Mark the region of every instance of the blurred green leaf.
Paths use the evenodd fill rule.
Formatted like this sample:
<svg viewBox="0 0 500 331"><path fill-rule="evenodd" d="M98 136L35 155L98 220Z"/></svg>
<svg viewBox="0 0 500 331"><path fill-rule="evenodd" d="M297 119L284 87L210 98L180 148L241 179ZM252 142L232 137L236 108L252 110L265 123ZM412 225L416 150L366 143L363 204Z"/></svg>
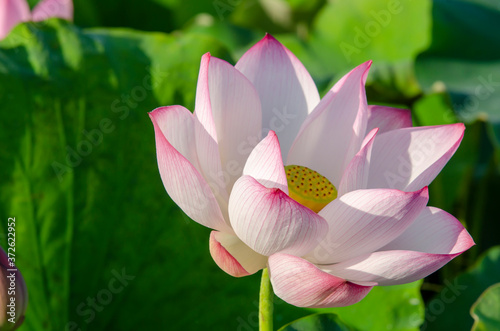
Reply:
<svg viewBox="0 0 500 331"><path fill-rule="evenodd" d="M424 307L420 292L421 281L402 285L385 287L377 286L361 301L354 305L345 307L322 309L309 309L313 311L325 313L326 312L335 314L348 325L360 331L385 331L389 330L408 331L414 331L418 330L424 319Z"/></svg>
<svg viewBox="0 0 500 331"><path fill-rule="evenodd" d="M476 264L465 273L452 280L444 280L445 288L427 305L426 312L426 320L424 324L424 329L428 331L441 330L470 330L473 324L473 320L469 313L470 308L485 289L499 281L500 277L500 245L489 250L478 260Z"/></svg>
<svg viewBox="0 0 500 331"><path fill-rule="evenodd" d="M472 331L500 331L500 283L498 283L485 290L471 308L471 314L475 321Z"/></svg>
<svg viewBox="0 0 500 331"><path fill-rule="evenodd" d="M430 1L388 1L356 0L354 1L331 1L324 7L316 18L312 28L310 51L314 54L314 58L322 62L321 71L313 71L313 76L322 80L327 79L331 80L333 74L343 74L357 65L368 60L374 60L372 76L377 78L378 86L374 88L374 92L382 90L390 92L385 101L397 101L402 98L412 98L420 92L413 73L413 62L418 53L425 49L430 41ZM396 96L389 95L397 92Z"/></svg>
<svg viewBox="0 0 500 331"><path fill-rule="evenodd" d="M433 18L432 43L429 49L418 57L416 65L417 78L427 92L438 82L445 85L450 94L453 107L463 121L470 123L479 118L486 120L491 124L491 135L497 145L500 141L500 136L494 133L500 131L500 65L500 36L498 32L500 28L500 7L497 0L436 0L433 4L432 14Z"/></svg>
<svg viewBox="0 0 500 331"><path fill-rule="evenodd" d="M354 329L349 327L338 318L337 315L329 313L323 313L321 314L315 314L308 316L304 317L286 325L279 329L279 331L353 331Z"/></svg>
<svg viewBox="0 0 500 331"><path fill-rule="evenodd" d="M19 330L100 330L195 329L216 329L222 324L233 330L243 323L253 323L254 301L258 296L258 278L235 279L222 272L211 259L208 249L209 230L189 220L167 196L158 173L153 128L146 112L160 106L181 103L192 110L201 55L209 50L215 56L225 56L227 52L222 45L212 38L194 33L169 35L158 33L144 33L131 30L81 30L63 21L51 20L46 22L19 25L0 45L0 102L2 106L0 129L0 228L5 237L7 217L16 217L16 261L27 283L29 298L25 324ZM211 308L192 310L194 306Z"/></svg>

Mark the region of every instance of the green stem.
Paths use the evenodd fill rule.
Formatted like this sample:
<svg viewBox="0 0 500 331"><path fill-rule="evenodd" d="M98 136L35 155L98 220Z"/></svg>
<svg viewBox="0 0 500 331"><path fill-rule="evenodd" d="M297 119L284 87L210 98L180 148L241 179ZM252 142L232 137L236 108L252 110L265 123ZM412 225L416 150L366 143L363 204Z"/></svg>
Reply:
<svg viewBox="0 0 500 331"><path fill-rule="evenodd" d="M273 303L274 295L270 281L269 277L268 268L263 269L261 281L259 300L259 331L273 331Z"/></svg>

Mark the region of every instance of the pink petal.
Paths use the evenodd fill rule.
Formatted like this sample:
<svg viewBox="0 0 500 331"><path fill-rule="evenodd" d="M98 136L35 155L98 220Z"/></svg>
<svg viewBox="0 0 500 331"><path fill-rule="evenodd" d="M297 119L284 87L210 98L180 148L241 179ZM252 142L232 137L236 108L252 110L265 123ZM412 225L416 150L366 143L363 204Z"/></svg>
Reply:
<svg viewBox="0 0 500 331"><path fill-rule="evenodd" d="M55 17L64 19L69 21L73 21L73 0L42 0L35 6L32 13L33 15L33 21L42 21L51 18Z"/></svg>
<svg viewBox="0 0 500 331"><path fill-rule="evenodd" d="M219 267L227 273L235 277L243 277L254 273L266 267L267 261L267 257L260 255L247 246L236 236L222 232L212 231L210 237L210 252L214 260Z"/></svg>
<svg viewBox="0 0 500 331"><path fill-rule="evenodd" d="M0 0L0 40L6 37L12 29L18 24L22 22L29 21L31 17L30 10L28 4L25 0Z"/></svg>
<svg viewBox="0 0 500 331"><path fill-rule="evenodd" d="M318 213L327 220L329 227L329 232L314 250L305 257L309 260L319 264L329 264L347 260L360 255L372 252L387 244L399 236L410 226L426 205L428 200L428 190L425 188L419 191L408 193L396 190L382 189L359 190L348 193L333 201Z"/></svg>
<svg viewBox="0 0 500 331"><path fill-rule="evenodd" d="M300 307L312 307L316 308L339 307L355 304L365 297L372 288L372 286L361 286L331 275L318 269L315 265L301 258L295 256L284 254L275 254L269 257L269 268L271 281L274 291L278 297L291 304Z"/></svg>
<svg viewBox="0 0 500 331"><path fill-rule="evenodd" d="M449 125L406 128L387 132L376 136L372 152L368 184L368 188L393 188L408 191L414 191L430 184L455 152L462 140L465 128L462 123Z"/></svg>
<svg viewBox="0 0 500 331"><path fill-rule="evenodd" d="M280 145L277 136L274 131L270 131L267 137L260 142L254 149L248 158L243 173L244 175L248 175L254 178L263 185L268 188L278 188L288 195L287 179L281 155Z"/></svg>
<svg viewBox="0 0 500 331"><path fill-rule="evenodd" d="M352 259L329 266L324 266L323 270L333 275L347 279L352 282L360 285L377 283L379 285L395 285L409 283L424 278L439 269L455 257L462 253L448 254L432 254L413 251L401 250L392 250L390 251L380 251L356 257Z"/></svg>
<svg viewBox="0 0 500 331"><path fill-rule="evenodd" d="M201 166L206 177L215 183L221 188L229 192L236 179L241 176L247 157L260 139L261 133L262 117L259 97L255 89L247 78L227 62L205 54L202 59L198 82L195 114L200 124L196 126L197 136L197 148Z"/></svg>
<svg viewBox="0 0 500 331"><path fill-rule="evenodd" d="M325 96L303 124L292 146L287 159L287 164L305 166L318 172L329 179L338 188L344 170L354 156L360 149L365 135L367 115L367 106L364 86L371 62L367 62L354 69L340 80Z"/></svg>
<svg viewBox="0 0 500 331"><path fill-rule="evenodd" d="M167 192L172 199L190 218L207 227L231 233L232 229L225 221L218 204L207 182L187 157L194 159L192 153L194 140L193 136L194 118L188 110L179 106L159 108L149 114L154 125L158 164L161 177ZM165 133L162 129L170 130ZM186 155L182 156L181 151ZM168 139L172 140L171 144Z"/></svg>
<svg viewBox="0 0 500 331"><path fill-rule="evenodd" d="M338 193L339 196L354 190L363 189L367 187L371 154L372 148L376 134L377 134L379 129L376 128L369 132L364 141L361 150L356 154L347 167L343 175L339 186Z"/></svg>
<svg viewBox="0 0 500 331"><path fill-rule="evenodd" d="M199 171L199 163L196 151L196 145L194 133L194 116L189 110L182 106L168 106L166 107L160 107L151 112L151 116L153 116L159 128L169 143Z"/></svg>
<svg viewBox="0 0 500 331"><path fill-rule="evenodd" d="M379 250L383 251L390 250L409 250L435 254L455 254L460 253L468 249L474 245L474 241L462 224L454 217L448 213L440 209L433 207L425 207L409 228L393 241Z"/></svg>
<svg viewBox="0 0 500 331"><path fill-rule="evenodd" d="M277 252L284 252L297 255L305 254L315 247L320 239L327 231L327 224L320 216L292 199L282 191L276 188L267 188L250 176L243 176L235 184L229 200L229 212L230 220L235 232L242 241L255 251L263 255L268 256Z"/></svg>
<svg viewBox="0 0 500 331"><path fill-rule="evenodd" d="M390 107L374 105L370 105L368 108L368 120L366 133L370 132L373 128L379 128L379 134L389 131L408 127L412 127L411 110Z"/></svg>
<svg viewBox="0 0 500 331"><path fill-rule="evenodd" d="M263 39L244 54L235 66L239 70L253 83L258 92L262 105L264 132L271 130L275 131L278 135L283 153L283 159L286 159L290 147L304 120L320 100L318 92L313 80L300 61L287 49L268 33Z"/></svg>

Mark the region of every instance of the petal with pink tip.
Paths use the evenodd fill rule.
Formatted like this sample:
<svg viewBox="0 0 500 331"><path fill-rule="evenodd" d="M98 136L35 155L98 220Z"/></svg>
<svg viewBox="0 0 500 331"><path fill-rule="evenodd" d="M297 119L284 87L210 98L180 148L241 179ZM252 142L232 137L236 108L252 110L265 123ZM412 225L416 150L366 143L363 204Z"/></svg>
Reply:
<svg viewBox="0 0 500 331"><path fill-rule="evenodd" d="M410 226L426 205L428 200L428 190L425 188L419 191L409 193L397 190L381 189L358 190L348 193L333 201L318 213L328 222L329 232L314 250L305 257L314 263L323 264L329 264L347 260L360 255L372 252L387 244L399 236Z"/></svg>
<svg viewBox="0 0 500 331"><path fill-rule="evenodd" d="M312 307L317 308L340 307L355 304L365 297L372 288L372 286L365 286L354 284L341 278L333 276L320 270L317 266L301 258L286 254L279 253L270 256L268 262L272 286L274 291L278 297L291 304L300 307Z"/></svg>
<svg viewBox="0 0 500 331"><path fill-rule="evenodd" d="M244 243L257 252L263 255L268 256L277 252L283 252L300 256L305 254L314 248L328 230L327 224L322 217L292 199L280 189L274 188L266 188L251 176L243 176L235 184L229 200L229 215L231 223L235 232Z"/></svg>
<svg viewBox="0 0 500 331"><path fill-rule="evenodd" d="M12 29L18 24L22 22L29 21L31 17L29 6L26 0L2 0L0 3L0 40L6 37Z"/></svg>
<svg viewBox="0 0 500 331"><path fill-rule="evenodd" d="M216 231L212 231L210 237L210 252L214 260L219 267L227 273L235 277L241 277L253 274L258 271L266 267L268 257L258 254L246 245L237 237L231 234Z"/></svg>
<svg viewBox="0 0 500 331"><path fill-rule="evenodd" d="M306 117L314 108L320 100L318 92L314 82L302 63L287 49L268 33L263 39L244 54L234 67L241 72L251 81L257 90L262 104L264 130L272 130L276 132L280 141L284 160L285 160L292 143Z"/></svg>
<svg viewBox="0 0 500 331"><path fill-rule="evenodd" d="M263 185L268 188L278 188L287 194L288 194L287 180L281 155L280 145L277 136L274 131L270 131L267 137L260 142L254 149L249 156L243 171L243 175L248 175L254 178Z"/></svg>
<svg viewBox="0 0 500 331"><path fill-rule="evenodd" d="M194 159L192 152L193 146L187 146L195 141L192 135L194 131L194 118L188 110L179 106L159 108L149 114L154 125L158 164L161 177L167 192L174 202L191 218L201 224L210 228L231 233L232 229L226 222L214 196L206 181L187 157ZM176 147L180 149L186 156L182 155ZM170 130L165 133L162 129ZM172 140L171 144L168 138Z"/></svg>
<svg viewBox="0 0 500 331"><path fill-rule="evenodd" d="M462 140L465 128L462 123L448 125L405 128L384 133L376 136L372 152L368 184L368 188L393 188L406 191L414 191L430 184L452 156Z"/></svg>
<svg viewBox="0 0 500 331"><path fill-rule="evenodd" d="M290 165L294 164L308 167L318 172L329 179L338 188L344 170L354 156L360 149L365 136L367 116L367 106L364 86L371 62L367 62L355 68L341 79L325 96L303 124L289 152L286 164Z"/></svg>
<svg viewBox="0 0 500 331"><path fill-rule="evenodd" d="M370 105L368 108L368 119L366 132L368 133L375 128L379 128L379 134L389 131L408 127L412 127L411 110L390 107L374 105Z"/></svg>
<svg viewBox="0 0 500 331"><path fill-rule="evenodd" d="M439 269L462 252L458 252L453 254L433 254L414 251L402 250L393 250L389 251L378 251L373 253L360 256L354 258L337 264L327 266L323 266L323 270L333 275L347 279L352 282L362 285L376 283L383 286L388 285L395 285L409 283L424 278Z"/></svg>
<svg viewBox="0 0 500 331"><path fill-rule="evenodd" d="M55 17L64 19L69 21L73 21L73 12L74 12L72 0L42 0L35 6L32 13L33 21L42 21L51 18Z"/></svg>
<svg viewBox="0 0 500 331"><path fill-rule="evenodd" d="M240 177L247 158L255 144L260 140L262 121L261 105L257 92L248 79L240 72L228 63L205 53L202 59L197 90L195 114L201 125L197 125L197 148L201 166L206 177L212 179L229 193L236 179Z"/></svg>
<svg viewBox="0 0 500 331"><path fill-rule="evenodd" d="M409 250L435 254L453 254L460 253L468 249L474 245L474 241L462 224L452 215L440 209L433 207L425 207L409 228L398 237L387 245L381 248L380 251L397 250Z"/></svg>
<svg viewBox="0 0 500 331"><path fill-rule="evenodd" d="M369 166L372 148L375 137L379 129L377 127L371 131L367 135L360 151L356 154L347 167L342 177L338 191L338 195L341 196L349 192L360 189L364 189L367 187L369 171Z"/></svg>

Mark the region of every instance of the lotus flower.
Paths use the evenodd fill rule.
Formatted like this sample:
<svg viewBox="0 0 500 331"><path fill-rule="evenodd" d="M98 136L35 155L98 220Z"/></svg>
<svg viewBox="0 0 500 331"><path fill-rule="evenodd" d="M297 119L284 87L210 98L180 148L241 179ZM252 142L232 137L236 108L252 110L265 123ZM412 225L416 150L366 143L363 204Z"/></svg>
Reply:
<svg viewBox="0 0 500 331"><path fill-rule="evenodd" d="M473 240L458 220L444 211L428 206L428 186L458 148L464 133L464 124L412 128L410 111L367 104L364 86L371 62L363 63L344 76L321 100L314 82L299 60L273 37L267 36L245 53L235 66L207 54L202 57L197 89L194 115L181 105L159 108L150 113L155 130L158 165L163 183L172 200L193 220L214 230L210 236L210 252L217 265L229 274L238 277L252 274L268 266L275 294L291 304L302 307L326 307L345 306L359 302L375 285L389 285L413 282L430 274L473 245Z"/></svg>
<svg viewBox="0 0 500 331"><path fill-rule="evenodd" d="M13 27L22 22L31 21L42 21L49 18L56 17L72 21L73 19L73 5L72 0L42 0L34 8L32 13L30 13L30 9L26 0L0 0L0 39L5 38Z"/></svg>
<svg viewBox="0 0 500 331"><path fill-rule="evenodd" d="M0 246L0 306L2 310L0 314L0 331L14 330L18 328L23 322L28 299L26 284L21 274L17 268L11 264L5 251Z"/></svg>

